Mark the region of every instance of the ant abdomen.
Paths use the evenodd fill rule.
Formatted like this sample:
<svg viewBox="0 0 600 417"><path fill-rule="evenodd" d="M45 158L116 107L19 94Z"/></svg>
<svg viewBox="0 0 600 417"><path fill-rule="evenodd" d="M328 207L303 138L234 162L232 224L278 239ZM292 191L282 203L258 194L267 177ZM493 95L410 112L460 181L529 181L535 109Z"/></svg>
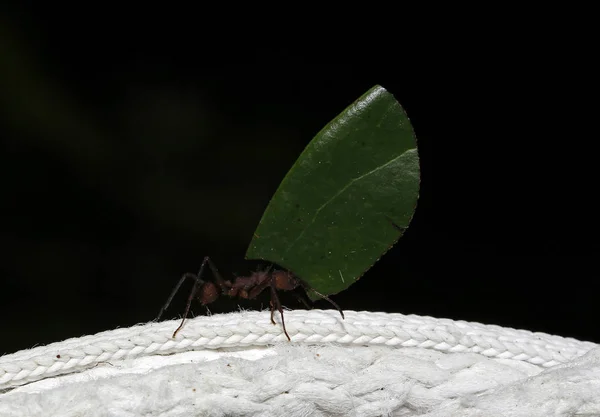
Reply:
<svg viewBox="0 0 600 417"><path fill-rule="evenodd" d="M213 302L219 297L220 291L216 284L212 282L204 282L198 291L198 296L197 296L199 300L204 306Z"/></svg>

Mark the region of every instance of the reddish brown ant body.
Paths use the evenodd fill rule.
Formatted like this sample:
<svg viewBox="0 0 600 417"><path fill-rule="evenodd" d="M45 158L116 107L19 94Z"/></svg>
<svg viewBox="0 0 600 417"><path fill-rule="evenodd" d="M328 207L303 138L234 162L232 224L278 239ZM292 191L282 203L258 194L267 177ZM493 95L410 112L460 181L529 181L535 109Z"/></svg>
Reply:
<svg viewBox="0 0 600 417"><path fill-rule="evenodd" d="M276 290L289 291L302 287L306 292L311 291L332 304L344 318L343 312L338 305L326 296L320 293L298 277L287 271L277 270L271 271L271 267L264 271L257 271L248 276L237 276L233 282L229 280L223 280L216 267L207 255L203 260L198 274L185 273L174 288L167 301L160 311L156 320L158 321L185 280L189 277L195 281L188 298L182 322L173 334L173 339L183 326L189 312L191 303L197 297L201 304L205 306L215 301L222 294L247 299L254 299L267 288L270 288L271 298L270 307L272 324L276 324L273 317L275 307L281 315L282 325L285 335L291 341L285 326L283 310ZM207 263L213 274L215 282L202 280L204 270ZM305 300L298 296L299 300L309 307Z"/></svg>

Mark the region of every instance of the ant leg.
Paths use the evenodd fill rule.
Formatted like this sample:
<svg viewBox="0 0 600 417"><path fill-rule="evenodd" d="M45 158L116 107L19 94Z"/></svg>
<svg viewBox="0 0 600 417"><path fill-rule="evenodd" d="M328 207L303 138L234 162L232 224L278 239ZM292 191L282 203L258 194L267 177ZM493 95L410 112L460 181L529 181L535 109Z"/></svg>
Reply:
<svg viewBox="0 0 600 417"><path fill-rule="evenodd" d="M257 297L261 292L269 286L271 285L271 281L270 279L266 279L266 280L261 283L260 283L253 288L253 289L249 291L247 299L253 299Z"/></svg>
<svg viewBox="0 0 600 417"><path fill-rule="evenodd" d="M287 332L284 319L283 310L276 291L275 287L272 285L270 286L271 290L271 315L274 315L273 314L273 305L276 305L275 306L280 313L281 317L283 330L286 336L291 343L291 338ZM271 316L271 320L273 320L273 317Z"/></svg>
<svg viewBox="0 0 600 417"><path fill-rule="evenodd" d="M195 282L189 295L186 306L184 314L181 322L179 326L174 332L171 338L175 338L180 329L182 328L187 317L191 306L191 304L196 294L198 287L198 285L201 280L199 277ZM202 266L201 268L201 273L202 271ZM201 265L204 266L204 263Z"/></svg>
<svg viewBox="0 0 600 417"><path fill-rule="evenodd" d="M252 288L248 294L248 299L251 300L255 299L260 293L264 291L264 289L271 285L271 278L265 280L256 286L257 287ZM269 305L271 308L271 323L276 324L277 324L273 318L273 297L271 294L271 302L270 300Z"/></svg>
<svg viewBox="0 0 600 417"><path fill-rule="evenodd" d="M203 261L200 268L198 274L186 273L184 274L173 290L164 306L161 309L155 321L158 321L166 309L167 309L175 295L185 280L186 278L190 278L194 279L196 283L203 283L201 277L203 274L206 263L208 263L212 270L213 266L212 262L208 256L206 256ZM194 291L192 293L196 294Z"/></svg>
<svg viewBox="0 0 600 417"><path fill-rule="evenodd" d="M303 288L307 291L311 291L318 295L320 297L324 299L334 306L340 313L343 319L345 319L344 314L341 308L332 300L328 297L323 294L322 294L313 288L305 282L299 279L298 280Z"/></svg>
<svg viewBox="0 0 600 417"><path fill-rule="evenodd" d="M180 325L173 334L173 338L175 337L178 331L182 328L186 318L189 312L192 300L196 295L198 289L200 285L205 284L201 277L203 275L206 263L211 262L209 258L205 257L202 263L199 271L197 275L190 273L185 273L179 281L173 290L164 306L161 309L158 316L155 320L156 321L159 319L170 304L175 295L178 291L186 278L193 278L195 282L189 295L184 315L182 321Z"/></svg>
<svg viewBox="0 0 600 417"><path fill-rule="evenodd" d="M158 315L154 321L159 321L162 316L172 301L174 297L179 290L184 281L188 278L194 279L195 282L198 282L199 276L192 273L185 273L174 288L167 300L160 310Z"/></svg>
<svg viewBox="0 0 600 417"><path fill-rule="evenodd" d="M273 280L270 276L269 278L258 284L248 292L248 296L246 297L249 299L255 299L263 290L272 285L271 281ZM276 324L273 317L274 309L273 299L270 302L271 321L274 326Z"/></svg>
<svg viewBox="0 0 600 417"><path fill-rule="evenodd" d="M208 263L210 269L213 274L214 279L216 283L219 287L221 289L222 293L226 293L230 288L230 285L227 285L226 281L224 280L223 279L215 265L211 259L207 256L204 259L203 264L204 262Z"/></svg>

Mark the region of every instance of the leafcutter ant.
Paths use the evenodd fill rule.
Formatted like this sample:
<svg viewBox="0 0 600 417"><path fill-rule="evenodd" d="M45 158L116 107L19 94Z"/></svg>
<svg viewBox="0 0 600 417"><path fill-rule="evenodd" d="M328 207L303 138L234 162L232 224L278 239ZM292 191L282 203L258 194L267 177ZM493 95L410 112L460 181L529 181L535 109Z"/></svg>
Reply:
<svg viewBox="0 0 600 417"><path fill-rule="evenodd" d="M238 297L246 299L254 299L267 288L270 288L271 298L270 304L271 322L276 324L273 318L274 309L278 310L281 316L283 330L287 338L291 341L285 326L283 310L276 290L290 291L299 287L303 288L306 292L311 291L326 300L336 308L344 319L343 310L333 301L325 295L320 293L298 277L287 271L269 269L262 271L256 271L247 276L238 276L232 281L223 279L211 259L207 256L203 260L198 274L184 273L157 316L156 321L158 321L170 304L173 298L185 280L189 278L194 280L194 284L188 298L183 318L180 325L173 333L173 339L185 323L192 302L195 297L205 306L213 302L222 294L232 297ZM206 264L211 269L215 282L202 280ZM310 307L303 298L297 296L306 306Z"/></svg>

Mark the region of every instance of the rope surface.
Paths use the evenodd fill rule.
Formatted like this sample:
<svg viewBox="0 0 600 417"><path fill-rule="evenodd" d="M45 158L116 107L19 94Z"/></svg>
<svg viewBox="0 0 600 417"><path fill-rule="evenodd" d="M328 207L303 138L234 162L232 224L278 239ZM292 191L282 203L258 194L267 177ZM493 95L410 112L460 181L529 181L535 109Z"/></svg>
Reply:
<svg viewBox="0 0 600 417"><path fill-rule="evenodd" d="M510 359L545 367L566 363L587 353L599 345L569 338L476 323L410 315L345 311L346 319L342 320L337 311L327 310L296 310L285 312L286 326L294 344L310 345L334 343L343 346L384 346L400 348L423 348L446 353L477 353L489 358ZM0 357L0 391L54 376L77 372L108 362L157 355L164 355L204 349L239 348L280 344L285 347L288 342L279 325L271 325L268 312L241 312L228 314L198 317L187 321L185 326L173 340L171 336L180 321L166 321L113 330L18 352Z"/></svg>

